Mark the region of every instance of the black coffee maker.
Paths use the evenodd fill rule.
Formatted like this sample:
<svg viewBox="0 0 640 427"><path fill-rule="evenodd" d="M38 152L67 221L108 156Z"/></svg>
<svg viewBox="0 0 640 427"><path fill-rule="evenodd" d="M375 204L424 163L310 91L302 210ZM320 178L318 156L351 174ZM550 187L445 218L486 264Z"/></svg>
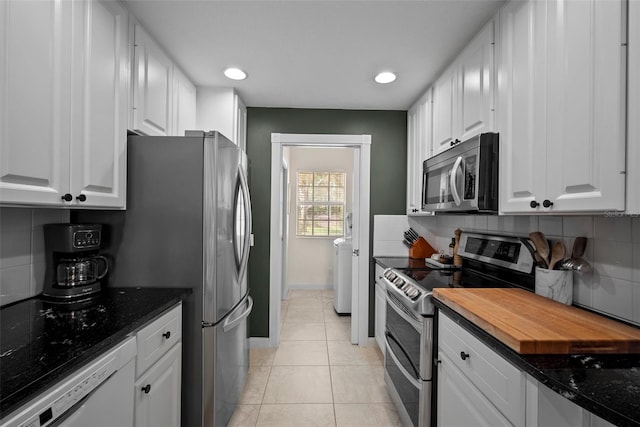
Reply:
<svg viewBox="0 0 640 427"><path fill-rule="evenodd" d="M107 274L109 267L108 260L97 253L101 246L102 226L98 224L45 224L44 230L46 261L46 267L44 287L42 295L50 300L58 302L72 302L97 296L101 289L101 280Z"/></svg>

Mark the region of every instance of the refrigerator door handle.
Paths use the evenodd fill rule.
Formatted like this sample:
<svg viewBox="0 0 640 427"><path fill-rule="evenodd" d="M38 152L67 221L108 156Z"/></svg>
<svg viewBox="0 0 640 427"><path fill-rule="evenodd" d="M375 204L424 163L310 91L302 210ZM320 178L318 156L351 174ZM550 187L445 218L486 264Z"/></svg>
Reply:
<svg viewBox="0 0 640 427"><path fill-rule="evenodd" d="M249 296L247 296L247 307L240 315L236 316L233 314L229 315L225 320L222 326L223 331L225 333L234 328L247 317L251 313L253 306L253 299Z"/></svg>
<svg viewBox="0 0 640 427"><path fill-rule="evenodd" d="M243 199L246 219L245 222L245 227L243 251L240 264L239 279L241 281L246 273L248 265L248 260L250 249L252 227L251 226L252 221L251 204L246 176L242 166L239 169L240 186L244 196Z"/></svg>

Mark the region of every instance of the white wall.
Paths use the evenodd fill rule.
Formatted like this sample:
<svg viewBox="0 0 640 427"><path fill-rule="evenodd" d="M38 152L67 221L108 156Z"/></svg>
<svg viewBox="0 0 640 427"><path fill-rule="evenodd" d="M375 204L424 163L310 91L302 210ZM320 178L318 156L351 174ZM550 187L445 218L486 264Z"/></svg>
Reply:
<svg viewBox="0 0 640 427"><path fill-rule="evenodd" d="M44 279L45 263L43 225L49 223L69 222L69 210L13 208L2 207L0 211L0 305L34 296L42 292Z"/></svg>
<svg viewBox="0 0 640 427"><path fill-rule="evenodd" d="M541 230L549 240L562 239L570 252L575 238L583 235L589 239L584 258L592 264L594 273L574 273L574 303L579 304L640 325L640 217L566 216L443 216L433 217L408 217L409 225L425 238L436 250L447 249L456 228L495 232L506 232L526 235L531 231Z"/></svg>
<svg viewBox="0 0 640 427"><path fill-rule="evenodd" d="M321 148L291 147L289 155L289 170L291 182L289 236L287 267L287 282L290 287L332 288L333 284L333 242L336 238L296 237L296 186L297 172L304 170L313 171L324 170L343 171L347 173L346 212L351 212L353 185L353 148Z"/></svg>
<svg viewBox="0 0 640 427"><path fill-rule="evenodd" d="M201 130L208 131L214 130L218 131L232 141L234 137L234 89L229 87L198 87L196 98L196 127Z"/></svg>

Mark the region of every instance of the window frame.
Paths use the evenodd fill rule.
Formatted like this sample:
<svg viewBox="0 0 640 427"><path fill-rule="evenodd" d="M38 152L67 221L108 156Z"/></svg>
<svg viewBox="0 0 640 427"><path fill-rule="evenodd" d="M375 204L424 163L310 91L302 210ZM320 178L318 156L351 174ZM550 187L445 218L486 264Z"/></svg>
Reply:
<svg viewBox="0 0 640 427"><path fill-rule="evenodd" d="M347 171L338 169L301 169L296 171L296 191L295 195L296 205L295 228L295 238L330 239L335 239L344 235L345 220L345 216L347 200ZM313 198L315 198L315 174L329 174L329 183L328 187L318 186L320 188L326 188L331 189L331 175L341 174L343 185L336 188L343 188L344 196L342 202L322 201L317 201L313 200L309 202L301 201L300 196L300 174L313 174L312 185L303 187L307 188L311 188L313 192ZM311 224L312 229L311 234L301 234L299 229L300 221L305 219L299 217L302 205L319 206L327 206L329 211L327 221L328 232L332 231L330 223L333 221L338 221L342 223L342 232L339 234L314 234L315 217L312 215L311 219L307 219ZM331 220L330 212L332 206L340 206L342 209L342 217L338 220Z"/></svg>

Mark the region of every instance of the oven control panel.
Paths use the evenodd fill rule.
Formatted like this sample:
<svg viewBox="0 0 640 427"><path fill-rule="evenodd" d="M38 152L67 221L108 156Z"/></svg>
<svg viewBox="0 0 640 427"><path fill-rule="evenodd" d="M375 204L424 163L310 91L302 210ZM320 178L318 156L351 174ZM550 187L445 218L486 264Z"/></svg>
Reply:
<svg viewBox="0 0 640 427"><path fill-rule="evenodd" d="M382 274L385 278L408 298L412 301L417 301L423 293L420 289L398 274L392 270L388 269Z"/></svg>

